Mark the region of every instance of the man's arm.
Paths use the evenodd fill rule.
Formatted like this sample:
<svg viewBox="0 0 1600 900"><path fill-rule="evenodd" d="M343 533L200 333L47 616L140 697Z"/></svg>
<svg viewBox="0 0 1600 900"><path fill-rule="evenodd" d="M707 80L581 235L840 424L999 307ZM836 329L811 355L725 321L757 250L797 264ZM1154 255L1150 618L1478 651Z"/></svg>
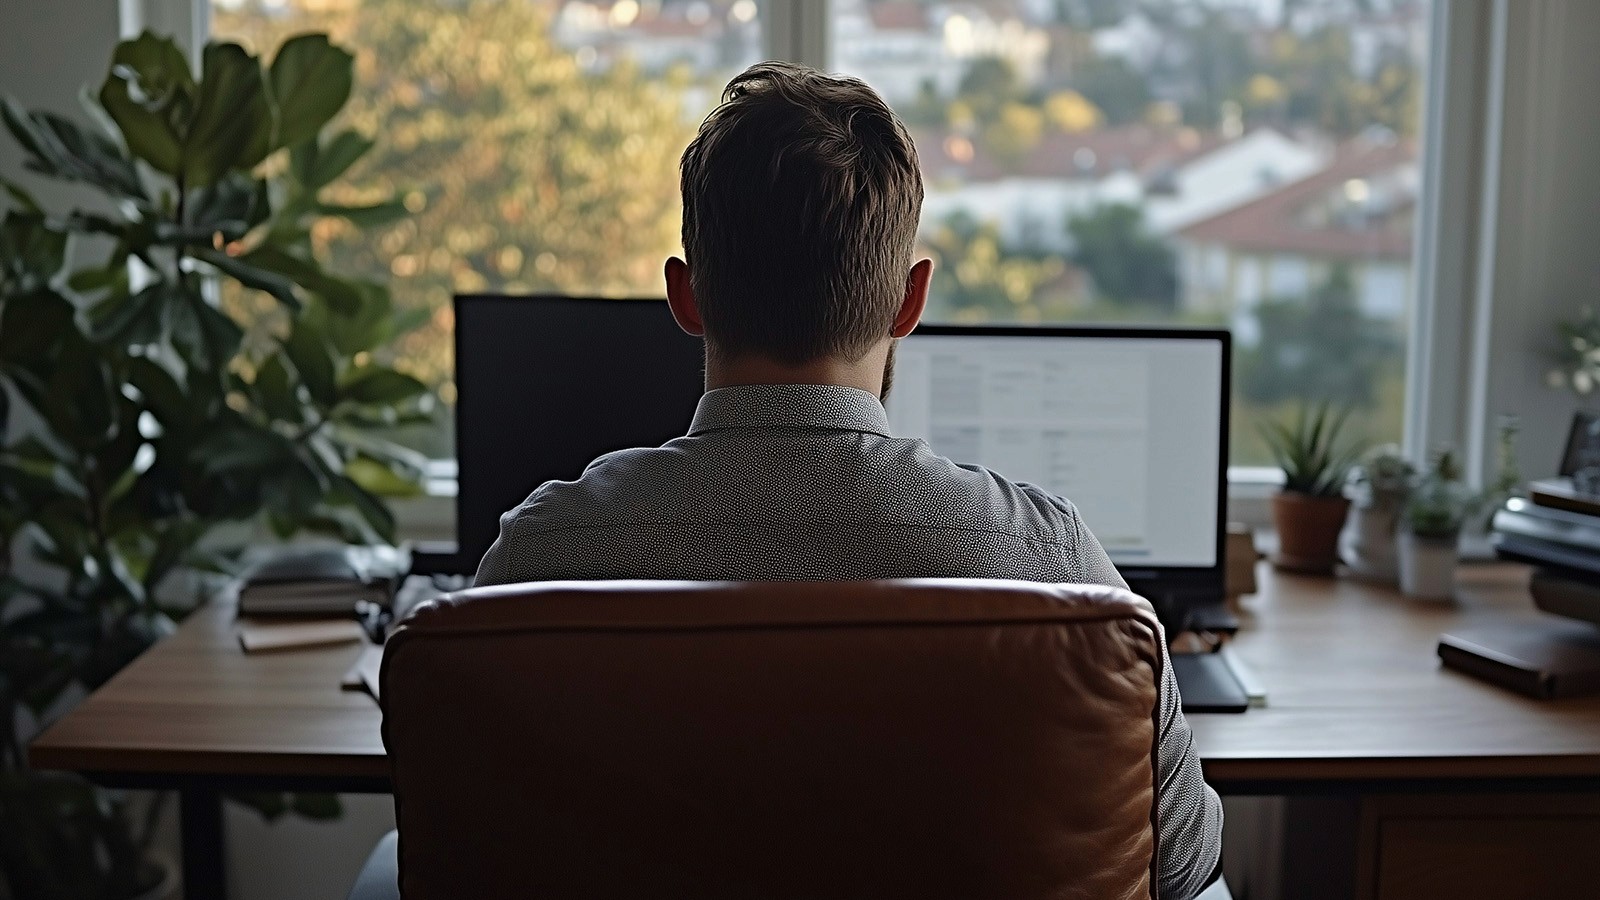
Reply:
<svg viewBox="0 0 1600 900"><path fill-rule="evenodd" d="M1220 874L1223 815L1219 797L1204 783L1190 728L1182 711L1178 686L1163 645L1163 678L1160 694L1160 736L1158 744L1160 885L1162 897L1189 900L1215 881Z"/></svg>
<svg viewBox="0 0 1600 900"><path fill-rule="evenodd" d="M519 524L538 494L537 490L525 502L503 514L500 519L500 530L497 538L480 562L473 584L479 586L518 583L536 579L531 573L533 569L531 562L538 550L527 534L519 532Z"/></svg>
<svg viewBox="0 0 1600 900"><path fill-rule="evenodd" d="M1162 636L1163 674L1159 694L1159 734L1157 752L1160 895L1164 898L1191 900L1220 876L1223 815L1219 797L1204 783L1189 724L1182 712L1179 691ZM1076 567L1082 581L1126 588L1126 583L1072 504L1057 500L1058 508L1070 513L1076 529Z"/></svg>

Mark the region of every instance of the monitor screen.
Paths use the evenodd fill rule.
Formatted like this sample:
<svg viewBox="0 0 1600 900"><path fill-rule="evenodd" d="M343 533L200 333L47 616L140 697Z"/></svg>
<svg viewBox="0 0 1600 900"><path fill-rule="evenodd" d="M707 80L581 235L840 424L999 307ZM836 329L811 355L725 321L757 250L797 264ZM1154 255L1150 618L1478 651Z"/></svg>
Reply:
<svg viewBox="0 0 1600 900"><path fill-rule="evenodd" d="M686 432L703 389L702 343L678 330L664 301L498 296L457 296L455 308L458 482L456 570L471 574L498 534L499 515L516 506L544 481L576 479L595 457L624 448L659 445Z"/></svg>
<svg viewBox="0 0 1600 900"><path fill-rule="evenodd" d="M1029 482L1072 501L1119 568L1209 568L1218 565L1225 461L1227 334L1217 331L975 328L923 327L899 344L892 392L886 404L895 435L925 438L935 452L959 462L984 466L1012 480Z"/></svg>

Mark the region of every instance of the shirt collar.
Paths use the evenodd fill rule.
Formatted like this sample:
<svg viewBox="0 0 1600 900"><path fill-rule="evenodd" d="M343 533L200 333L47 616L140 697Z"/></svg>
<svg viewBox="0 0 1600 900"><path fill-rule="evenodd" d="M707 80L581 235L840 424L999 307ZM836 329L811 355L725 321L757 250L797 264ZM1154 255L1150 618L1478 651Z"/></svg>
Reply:
<svg viewBox="0 0 1600 900"><path fill-rule="evenodd" d="M834 385L735 385L709 391L700 400L688 434L693 435L725 429L803 428L865 432L890 437L888 417L882 403L873 394L857 389Z"/></svg>

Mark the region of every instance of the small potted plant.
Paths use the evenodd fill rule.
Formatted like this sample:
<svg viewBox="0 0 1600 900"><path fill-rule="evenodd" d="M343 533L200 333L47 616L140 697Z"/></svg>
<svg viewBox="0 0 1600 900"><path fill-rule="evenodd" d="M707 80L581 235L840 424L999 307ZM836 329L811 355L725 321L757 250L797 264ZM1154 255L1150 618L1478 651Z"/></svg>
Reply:
<svg viewBox="0 0 1600 900"><path fill-rule="evenodd" d="M1338 559L1338 540L1351 502L1342 493L1355 450L1339 437L1349 411L1324 403L1299 408L1290 422L1266 422L1259 430L1285 476L1284 488L1273 497L1273 515L1279 541L1279 551L1273 558L1274 565L1283 570L1319 574L1331 574Z"/></svg>
<svg viewBox="0 0 1600 900"><path fill-rule="evenodd" d="M1399 524L1416 470L1396 444L1385 444L1371 449L1351 471L1344 493L1354 504L1340 555L1354 573L1392 583L1397 579L1396 539Z"/></svg>
<svg viewBox="0 0 1600 900"><path fill-rule="evenodd" d="M1454 593L1460 531L1475 506L1474 497L1463 480L1461 466L1452 450L1443 450L1436 455L1428 470L1416 483L1406 504L1402 527L1397 541L1401 590L1409 596L1427 599L1450 599Z"/></svg>

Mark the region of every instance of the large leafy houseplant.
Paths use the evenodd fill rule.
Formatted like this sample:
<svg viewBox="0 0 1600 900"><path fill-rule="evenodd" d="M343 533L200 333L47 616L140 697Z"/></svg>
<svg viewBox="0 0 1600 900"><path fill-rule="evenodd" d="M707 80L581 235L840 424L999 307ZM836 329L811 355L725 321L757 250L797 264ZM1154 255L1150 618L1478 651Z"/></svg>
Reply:
<svg viewBox="0 0 1600 900"><path fill-rule="evenodd" d="M0 427L0 544L0 712L7 726L0 745L0 898L133 897L160 873L145 854L150 829L137 826L124 799L69 776L30 771L24 743L83 691L96 688L164 633L189 605L181 586L198 572L225 569L252 535L323 532L351 541L391 541L395 524L382 496L416 489L420 460L379 436L388 426L426 419L432 397L424 384L380 361L383 347L403 329L383 285L330 274L313 253L312 227L332 217L367 228L405 215L393 200L355 208L329 203L323 192L373 145L356 132L327 129L352 89L352 57L319 34L288 39L268 65L236 44L209 44L197 77L172 41L148 33L117 46L104 84L85 103L95 127L5 101L3 120L34 172L99 193L96 209L47 210L12 180L0 179L9 207L0 228ZM246 311L261 293L273 299L267 315Z"/></svg>
<svg viewBox="0 0 1600 900"><path fill-rule="evenodd" d="M1288 422L1269 421L1262 424L1261 433L1285 477L1283 489L1273 497L1273 512L1280 548L1273 562L1285 570L1322 574L1330 573L1337 561L1337 541L1349 508L1349 500L1342 494L1350 468L1360 449L1342 436L1349 410L1337 409L1327 402L1300 406Z"/></svg>

